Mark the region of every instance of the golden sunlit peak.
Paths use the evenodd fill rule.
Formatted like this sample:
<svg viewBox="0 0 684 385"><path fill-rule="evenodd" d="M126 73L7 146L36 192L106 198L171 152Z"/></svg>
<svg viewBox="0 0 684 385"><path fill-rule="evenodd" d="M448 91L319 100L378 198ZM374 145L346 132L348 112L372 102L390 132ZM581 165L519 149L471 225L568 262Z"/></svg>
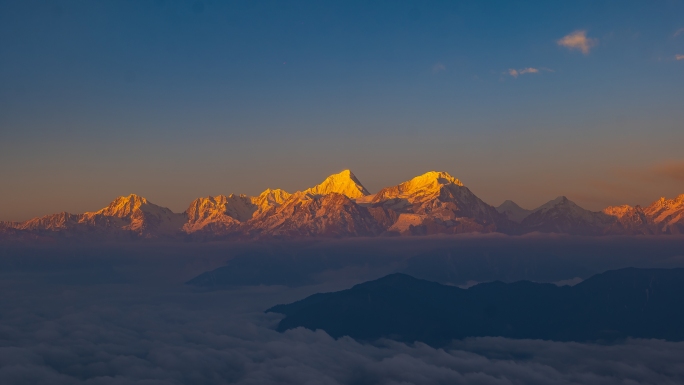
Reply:
<svg viewBox="0 0 684 385"><path fill-rule="evenodd" d="M139 209L142 207L150 204L147 199L136 194L131 194L128 196L120 196L113 201L105 208L96 213L108 216L115 216L122 217L130 215L134 211Z"/></svg>
<svg viewBox="0 0 684 385"><path fill-rule="evenodd" d="M389 198L398 198L419 195L421 196L439 194L444 187L455 186L462 187L464 183L445 172L431 171L415 177L396 186L383 189L372 199L379 200Z"/></svg>
<svg viewBox="0 0 684 385"><path fill-rule="evenodd" d="M139 206L139 205L146 204L148 203L147 199L136 194L131 194L127 196L121 196L115 199L110 206L113 204L118 205L127 204L131 204Z"/></svg>
<svg viewBox="0 0 684 385"><path fill-rule="evenodd" d="M680 195L672 199L669 199L665 197L660 197L655 203L654 201L654 205L663 206L678 206L682 204L684 204L684 194L680 194Z"/></svg>
<svg viewBox="0 0 684 385"><path fill-rule="evenodd" d="M289 197L290 194L284 190L280 189L272 189L268 188L262 192L259 196L260 197L273 196L285 196Z"/></svg>
<svg viewBox="0 0 684 385"><path fill-rule="evenodd" d="M604 209L603 213L620 218L628 214L634 210L633 206L627 205L621 205L619 206L610 206Z"/></svg>
<svg viewBox="0 0 684 385"><path fill-rule="evenodd" d="M442 185L450 184L454 184L459 186L463 186L463 183L446 172L431 171L416 177L407 182L412 188L416 188L430 184L435 183L435 182Z"/></svg>
<svg viewBox="0 0 684 385"><path fill-rule="evenodd" d="M303 193L311 195L326 195L332 193L336 193L341 194L353 199L363 197L371 194L366 189L351 171L347 169L339 173L331 175L328 177L320 184L304 191Z"/></svg>
<svg viewBox="0 0 684 385"><path fill-rule="evenodd" d="M278 206L282 204L289 198L290 198L291 194L281 189L272 189L268 188L259 195L259 196L251 198L252 203L258 206L259 210L263 211L273 206Z"/></svg>

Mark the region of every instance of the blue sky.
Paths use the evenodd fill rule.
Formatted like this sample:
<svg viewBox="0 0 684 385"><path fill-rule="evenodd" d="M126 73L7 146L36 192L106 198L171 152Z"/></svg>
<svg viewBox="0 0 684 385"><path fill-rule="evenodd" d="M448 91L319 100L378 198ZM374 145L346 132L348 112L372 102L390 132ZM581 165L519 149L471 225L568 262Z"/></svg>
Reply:
<svg viewBox="0 0 684 385"><path fill-rule="evenodd" d="M684 192L684 55L684 15L683 1L449 1L239 2L169 1L0 1L0 206L0 220L18 220L57 211L79 212L101 208L118 195L137 193L180 212L197 196L237 193L255 194L266 188L303 189L344 168L351 168L371 192L432 169L448 171L491 205L510 199L531 208L563 194L592 210L611 204L646 204L662 195L671 197Z"/></svg>

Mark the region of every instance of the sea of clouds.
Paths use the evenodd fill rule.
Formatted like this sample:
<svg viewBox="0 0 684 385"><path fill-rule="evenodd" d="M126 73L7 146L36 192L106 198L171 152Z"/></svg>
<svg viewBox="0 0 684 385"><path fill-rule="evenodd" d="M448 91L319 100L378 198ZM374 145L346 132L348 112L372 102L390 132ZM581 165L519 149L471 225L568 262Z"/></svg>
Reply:
<svg viewBox="0 0 684 385"><path fill-rule="evenodd" d="M116 256L67 258L49 263L41 257L34 263L25 255L10 268L5 264L0 274L0 384L420 384L684 384L684 343L655 340L630 340L610 345L496 338L479 338L456 341L446 349L435 349L421 343L410 345L386 340L371 344L359 343L349 338L333 339L324 332L298 329L282 333L273 330L281 316L263 311L274 304L294 301L316 292L343 289L356 282L343 279L292 288L281 286L256 286L217 290L196 289L181 283L195 272L187 272L192 263L180 263L175 258L165 263L163 255L141 260L139 265L129 259L118 261Z"/></svg>

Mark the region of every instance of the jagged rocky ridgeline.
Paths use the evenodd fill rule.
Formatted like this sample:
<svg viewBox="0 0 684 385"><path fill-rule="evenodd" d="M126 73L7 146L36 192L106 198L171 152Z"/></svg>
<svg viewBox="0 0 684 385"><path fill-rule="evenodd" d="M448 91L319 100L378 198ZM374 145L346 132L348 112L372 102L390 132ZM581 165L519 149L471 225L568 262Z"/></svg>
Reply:
<svg viewBox="0 0 684 385"><path fill-rule="evenodd" d="M43 238L104 239L184 239L199 240L320 237L397 236L496 232L514 235L532 232L577 234L581 235L640 234L680 234L684 232L684 194L670 200L663 198L644 208L627 206L609 207L599 213L586 210L562 196L532 210L526 210L509 200L496 208L482 201L458 180L445 172L431 171L395 186L385 188L372 195L349 170L329 176L317 186L291 194L279 189L268 189L257 196L234 195L198 198L182 213L175 213L134 194L118 198L101 210L80 214L60 213L32 219L24 222L0 222L0 238L34 240Z"/></svg>

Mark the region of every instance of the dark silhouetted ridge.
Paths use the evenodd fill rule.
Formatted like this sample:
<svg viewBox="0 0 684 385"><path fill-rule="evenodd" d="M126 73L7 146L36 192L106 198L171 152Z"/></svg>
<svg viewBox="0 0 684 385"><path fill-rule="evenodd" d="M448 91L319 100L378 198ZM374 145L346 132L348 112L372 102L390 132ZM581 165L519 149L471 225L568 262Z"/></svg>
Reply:
<svg viewBox="0 0 684 385"><path fill-rule="evenodd" d="M479 336L496 336L567 341L608 341L629 337L684 341L684 269L645 269L627 268L596 275L573 287L523 281L512 283L495 282L480 284L467 289L443 285L402 274L393 274L377 280L359 284L347 290L331 293L317 294L291 304L275 306L267 311L285 314L278 327L279 332L298 327L324 330L333 337L350 336L356 339L370 341L380 338L390 338L406 342L421 341L434 346L442 346L454 339Z"/></svg>

